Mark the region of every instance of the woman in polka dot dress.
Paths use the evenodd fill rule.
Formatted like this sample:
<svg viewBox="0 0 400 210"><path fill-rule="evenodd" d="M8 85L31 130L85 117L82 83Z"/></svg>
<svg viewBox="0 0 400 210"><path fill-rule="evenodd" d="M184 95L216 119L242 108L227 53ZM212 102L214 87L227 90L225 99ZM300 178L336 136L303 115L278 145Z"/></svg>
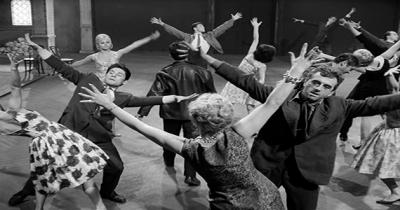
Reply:
<svg viewBox="0 0 400 210"><path fill-rule="evenodd" d="M28 110L22 107L22 103L20 79L18 71L16 67L18 62L9 56L11 63L11 95L8 109L0 111L0 134L7 135L27 135L32 137L32 141L29 146L30 158L30 168L36 193L36 210L42 210L47 195L53 194L66 187L73 188L82 185L83 189L95 205L97 210L106 209L100 197L99 191L92 178L97 174L101 172L106 164L108 157L101 149L90 141L60 124L48 120L37 112Z"/></svg>

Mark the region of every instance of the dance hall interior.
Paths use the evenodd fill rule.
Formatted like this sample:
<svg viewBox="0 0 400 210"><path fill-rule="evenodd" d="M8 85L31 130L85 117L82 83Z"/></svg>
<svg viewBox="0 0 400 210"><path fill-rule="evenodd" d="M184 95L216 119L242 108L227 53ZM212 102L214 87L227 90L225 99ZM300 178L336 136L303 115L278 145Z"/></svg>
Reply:
<svg viewBox="0 0 400 210"><path fill-rule="evenodd" d="M230 210L400 210L400 38L400 1L393 0L92 0L0 0L0 210L7 210Z"/></svg>

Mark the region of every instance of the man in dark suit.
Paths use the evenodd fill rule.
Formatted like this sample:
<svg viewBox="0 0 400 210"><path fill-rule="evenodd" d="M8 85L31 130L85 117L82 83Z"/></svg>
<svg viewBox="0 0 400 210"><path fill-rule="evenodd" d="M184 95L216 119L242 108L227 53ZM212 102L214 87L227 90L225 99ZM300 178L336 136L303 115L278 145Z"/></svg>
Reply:
<svg viewBox="0 0 400 210"><path fill-rule="evenodd" d="M316 209L319 191L319 185L327 185L333 171L336 148L336 138L346 117L369 116L397 109L400 105L400 94L381 96L360 100L349 100L333 95L336 89L343 79L340 75L328 65L315 67L309 70L301 86L295 90L269 120L260 131L253 144L251 151L252 158L257 169L277 185L285 188L287 196L287 206L289 210L299 209L304 210ZM250 75L244 73L235 67L217 60L203 53L202 57L216 69L216 73L223 77L233 84L247 92L253 98L263 103L274 88L272 87L261 85ZM289 82L299 83L299 81L289 78Z"/></svg>
<svg viewBox="0 0 400 210"><path fill-rule="evenodd" d="M180 42L175 42L169 45L170 56L175 60L173 63L165 67L159 72L157 74L153 84L147 95L148 96L179 95L187 96L197 92L198 94L205 93L216 93L212 75L210 71L199 66L191 64L185 61L188 55L189 49L182 41ZM183 136L186 138L194 138L198 136L194 126L191 122L187 108L189 102L187 100L186 102L170 104L165 104L160 106L160 116L163 120L164 130L178 136L182 128L183 131ZM196 172L192 166L185 160L184 167L185 183L191 186L196 186L200 185L200 181L196 177ZM174 167L174 161L176 153L164 149L163 154L164 163L166 167ZM138 114L140 117L147 116L153 106L146 106L139 109Z"/></svg>
<svg viewBox="0 0 400 210"><path fill-rule="evenodd" d="M154 24L157 24L163 27L165 31L178 39L186 42L190 44L192 48L196 50L200 47L203 51L207 53L210 47L213 47L217 52L222 54L223 50L221 45L217 39L221 35L227 30L233 26L234 22L243 16L239 12L235 14L231 14L231 19L225 22L216 28L211 31L206 32L204 25L200 22L196 22L192 24L193 34L185 33L174 27L165 23L159 18L154 17L149 21ZM188 61L190 62L203 67L207 67L207 65L202 59L199 55L199 51L190 51Z"/></svg>
<svg viewBox="0 0 400 210"><path fill-rule="evenodd" d="M135 107L147 105L157 105L167 103L171 103L177 101L177 96L167 96L161 97L157 96L151 97L136 97L129 93L117 91L117 89L128 81L131 75L129 69L121 64L113 64L108 69L103 82L95 73L82 73L74 69L57 58L48 51L35 44L27 37L28 42L37 50L42 59L64 77L73 83L77 86L73 95L58 122L62 124L92 141L102 149L110 158L105 166L103 176L100 193L103 198L120 203L126 202L125 198L114 191L117 186L121 175L124 168L122 160L117 150L112 141L113 136L112 129L112 122L115 118L113 114L107 110L93 103L80 103L81 97L78 93L82 91L82 87L90 88L90 83L113 99L115 104L122 108L127 107ZM12 206L19 204L29 195L34 194L33 181L29 179L22 190L11 197L8 203Z"/></svg>

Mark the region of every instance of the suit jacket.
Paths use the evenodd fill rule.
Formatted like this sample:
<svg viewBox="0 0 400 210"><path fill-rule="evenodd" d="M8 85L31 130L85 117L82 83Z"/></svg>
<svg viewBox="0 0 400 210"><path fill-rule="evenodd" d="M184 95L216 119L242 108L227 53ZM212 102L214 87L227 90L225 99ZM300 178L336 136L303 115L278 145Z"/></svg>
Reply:
<svg viewBox="0 0 400 210"><path fill-rule="evenodd" d="M251 150L251 155L257 169L268 177L272 174L279 174L282 167L290 154L294 151L294 156L299 170L304 177L311 182L316 184L323 185L328 183L332 173L334 165L336 150L336 138L344 121L348 117L369 116L397 109L400 105L400 94L381 96L365 99L367 100L347 100L341 97L333 96L324 99L314 112L310 122L308 135L306 137L305 141L300 141L296 136L296 131L300 113L300 106L292 99L298 91L294 91L276 112L271 117L259 132L255 140ZM253 77L242 72L235 67L224 63L216 69L216 73L223 77L236 86L244 90L253 98L261 102L265 102L273 88L258 83Z"/></svg>
<svg viewBox="0 0 400 210"><path fill-rule="evenodd" d="M148 96L160 96L173 94L186 96L195 93L207 93L211 92L215 94L216 90L214 84L212 75L210 71L197 65L190 64L184 61L177 61L165 67L161 71L156 74L156 78L152 86L147 95ZM166 104L160 106L160 117L164 119L183 120L190 120L187 108L189 101L184 101L180 103ZM146 106L139 109L138 114L143 116L147 116L153 106Z"/></svg>
<svg viewBox="0 0 400 210"><path fill-rule="evenodd" d="M230 19L219 26L213 30L205 33L203 33L203 38L218 52L222 54L223 52L222 46L216 38L223 34L225 31L232 27L234 23L234 19ZM166 32L174 36L180 40L183 40L188 42L191 43L194 39L195 38L193 34L189 34L181 31L172 26L168 25L169 24L164 24L163 27Z"/></svg>
<svg viewBox="0 0 400 210"><path fill-rule="evenodd" d="M80 100L85 99L78 94L78 93L83 91L82 87L90 88L89 84L93 84L100 91L104 91L105 88L103 83L95 74L91 73L87 74L79 72L52 55L51 57L45 60L45 61L65 78L72 82L77 86L72 97L58 122L96 143L109 142L112 140L112 120L114 119L114 115L110 111L101 108L94 103L80 103ZM162 104L162 97L136 97L129 93L116 91L114 103L121 108L128 107L135 107L145 105L151 105Z"/></svg>
<svg viewBox="0 0 400 210"><path fill-rule="evenodd" d="M391 47L394 43L391 43L384 40L380 39L371 33L366 30L362 28L360 28L360 30L361 34L355 37L362 43L363 43L364 47L371 52L374 56L378 56L384 52Z"/></svg>

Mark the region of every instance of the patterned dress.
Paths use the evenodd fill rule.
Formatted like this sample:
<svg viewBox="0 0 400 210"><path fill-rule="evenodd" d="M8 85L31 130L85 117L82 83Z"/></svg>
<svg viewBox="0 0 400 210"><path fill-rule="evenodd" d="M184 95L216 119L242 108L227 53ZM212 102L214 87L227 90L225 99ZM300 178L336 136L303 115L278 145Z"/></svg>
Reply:
<svg viewBox="0 0 400 210"><path fill-rule="evenodd" d="M97 146L90 141L60 124L48 120L42 116L37 112L24 109L18 112L8 111L21 126L21 130L15 133L19 135L24 134L33 137L32 141L29 146L30 158L30 166L31 174L36 190L43 194L53 194L65 187L74 188L84 183L102 171L106 163L108 156Z"/></svg>
<svg viewBox="0 0 400 210"><path fill-rule="evenodd" d="M257 101L249 96L250 95L239 88L229 82L227 82L221 92L221 95L226 98L233 104L246 104L255 105L255 106L260 104L261 103ZM241 62L238 68L242 71L249 74L253 74L256 79L259 80L258 75L258 71L260 71L260 69L266 69L266 65L258 61L254 60L253 55L254 54L248 54Z"/></svg>
<svg viewBox="0 0 400 210"><path fill-rule="evenodd" d="M217 134L214 143L210 145L206 144L200 136L195 139L187 139L184 143L182 154L185 159L189 161L196 170L206 181L210 191L209 196L211 209L224 209L271 210L279 210L284 209L280 195L277 188L269 179L264 176L255 168L251 159L247 142L231 128L227 128Z"/></svg>
<svg viewBox="0 0 400 210"><path fill-rule="evenodd" d="M354 168L360 173L369 174L376 174L380 178L400 178L400 109L386 113L386 121L375 127L356 155L351 165Z"/></svg>

